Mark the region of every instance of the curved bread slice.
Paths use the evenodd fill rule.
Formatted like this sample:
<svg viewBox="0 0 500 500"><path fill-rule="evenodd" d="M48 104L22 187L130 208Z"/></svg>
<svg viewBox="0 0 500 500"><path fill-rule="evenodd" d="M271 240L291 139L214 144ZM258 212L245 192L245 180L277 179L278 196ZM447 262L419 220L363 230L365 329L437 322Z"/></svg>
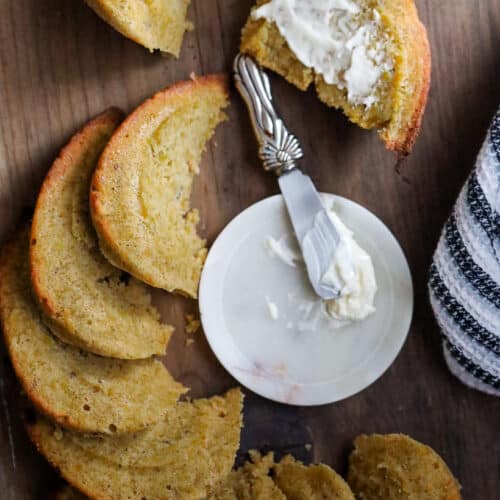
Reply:
<svg viewBox="0 0 500 500"><path fill-rule="evenodd" d="M342 109L349 119L363 128L377 128L387 148L402 154L409 154L418 135L427 99L430 82L430 49L426 31L420 20L413 0L352 0L363 11L370 9L377 9L385 40L381 41L393 62L393 70L383 73L378 90L378 102L370 107L360 104L352 104L347 97L347 90L325 83L321 75L315 75L314 70L301 63L290 48L275 23L262 19L254 19L251 15L243 30L240 50L251 55L262 65L278 73L300 89L305 90L314 82L320 99L329 106ZM257 0L257 6L267 3L271 0Z"/></svg>
<svg viewBox="0 0 500 500"><path fill-rule="evenodd" d="M159 361L151 360L124 361L104 358L87 353L61 342L52 336L41 321L39 312L32 298L29 275L29 232L25 231L3 249L0 259L0 320L13 367L26 393L37 408L62 426L87 432L115 433L136 431L162 419L168 409L186 389L174 380Z"/></svg>
<svg viewBox="0 0 500 500"><path fill-rule="evenodd" d="M229 456L229 463L224 463L222 470L230 469L234 461L234 455L231 451L235 442L239 441L241 422L242 394L239 389L232 389L224 397L218 396L186 402L180 402L168 409L166 416L158 423L138 432L114 436L89 436L73 433L67 433L70 440L91 455L103 458L122 467L149 467L174 466L179 460L180 453L200 451L200 453L209 448L220 444L223 449L217 451L218 460L224 461L224 457Z"/></svg>
<svg viewBox="0 0 500 500"><path fill-rule="evenodd" d="M152 51L157 49L163 52L170 53L178 57L185 31L190 28L191 24L185 20L190 0L150 0L146 2L142 0L85 0L88 5L104 20L123 35Z"/></svg>
<svg viewBox="0 0 500 500"><path fill-rule="evenodd" d="M321 500L327 498L333 500L356 500L349 486L339 474L325 464L321 464L306 466L295 460L292 456L287 456L280 461L274 468L274 480L277 485L289 499L298 500Z"/></svg>
<svg viewBox="0 0 500 500"><path fill-rule="evenodd" d="M410 498L417 500L457 500L461 498L459 485L445 463L437 453L429 447L401 434L375 435L359 435L354 442L355 448L350 455L349 462L348 482L357 497L373 500L405 500Z"/></svg>
<svg viewBox="0 0 500 500"><path fill-rule="evenodd" d="M100 449L99 442L92 438L86 443L85 438L57 428L43 418L28 428L30 436L39 450L61 473L72 485L91 498L120 500L125 499L181 499L185 500L205 498L213 487L230 473L238 447L241 424L242 395L239 390L232 390L224 397L216 397L194 403L195 411L201 411L197 418L203 429L198 440L193 440L192 433L200 431L191 428L193 420L181 421L170 430L161 423L162 431L148 430L148 438L131 437L129 441L113 437L103 438L104 449ZM155 445L153 454L148 448L158 438L172 442ZM129 466L134 462L138 466ZM166 455L161 457L162 450Z"/></svg>
<svg viewBox="0 0 500 500"><path fill-rule="evenodd" d="M134 111L114 134L101 156L92 181L91 212L103 253L117 266L150 285L170 291L176 291L196 298L201 269L206 255L205 241L197 235L198 212L189 208L191 189L205 144L212 134L216 126L225 117L221 109L227 105L226 79L220 76L206 76L174 85L158 93Z"/></svg>
<svg viewBox="0 0 500 500"><path fill-rule="evenodd" d="M118 110L110 109L89 122L75 135L61 152L44 180L35 209L31 233L31 278L36 297L43 311L45 319L53 332L65 341L99 355L127 359L146 358L155 354L163 354L172 331L171 327L160 323L159 314L151 304L151 298L146 286L111 265L100 252L97 238L89 213L89 198L90 180L100 155L111 135L121 120L122 114Z"/></svg>

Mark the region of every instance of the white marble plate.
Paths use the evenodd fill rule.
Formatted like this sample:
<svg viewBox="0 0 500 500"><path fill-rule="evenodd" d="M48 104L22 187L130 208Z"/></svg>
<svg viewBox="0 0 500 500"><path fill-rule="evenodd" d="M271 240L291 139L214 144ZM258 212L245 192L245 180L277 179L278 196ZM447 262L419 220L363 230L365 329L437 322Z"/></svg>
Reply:
<svg viewBox="0 0 500 500"><path fill-rule="evenodd" d="M222 231L210 250L201 278L199 298L202 324L210 346L221 363L241 384L260 395L273 400L294 405L318 405L337 401L361 391L380 377L396 358L407 336L413 311L413 288L408 264L397 241L385 225L367 209L347 199L332 195L324 195L329 205L333 203L337 214L353 232L356 240L372 256L378 287L375 303L377 311L365 320L336 329L330 328L327 321L321 319L314 330L304 329L302 319L308 314L300 304L315 297L302 266L292 267L270 255L266 242L269 235L278 238L292 233L283 198L278 195L263 200L243 211ZM272 318L267 302L275 304L278 310L278 318Z"/></svg>

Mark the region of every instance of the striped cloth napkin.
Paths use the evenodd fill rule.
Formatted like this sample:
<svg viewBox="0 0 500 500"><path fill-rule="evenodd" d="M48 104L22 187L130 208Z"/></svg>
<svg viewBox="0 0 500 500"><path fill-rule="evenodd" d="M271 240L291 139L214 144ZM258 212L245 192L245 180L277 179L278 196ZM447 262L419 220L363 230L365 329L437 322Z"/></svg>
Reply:
<svg viewBox="0 0 500 500"><path fill-rule="evenodd" d="M451 372L467 385L490 394L500 396L500 109L496 115L471 173L443 230L432 264L429 283L430 301L442 333L444 356Z"/></svg>

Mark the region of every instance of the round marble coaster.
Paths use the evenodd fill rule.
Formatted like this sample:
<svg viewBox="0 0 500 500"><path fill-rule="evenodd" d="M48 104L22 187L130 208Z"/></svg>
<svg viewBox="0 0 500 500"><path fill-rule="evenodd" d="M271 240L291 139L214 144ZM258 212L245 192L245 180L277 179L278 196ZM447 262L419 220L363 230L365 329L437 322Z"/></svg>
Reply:
<svg viewBox="0 0 500 500"><path fill-rule="evenodd" d="M367 209L343 197L325 194L325 200L353 232L355 240L372 256L378 287L375 302L376 312L362 321L334 329L329 322L315 311L318 301L307 279L305 268L299 263L293 268L269 252L268 239L292 238L293 233L282 196L278 195L262 200L242 212L222 231L210 250L201 278L199 298L202 324L210 346L221 363L241 384L260 395L273 400L294 405L318 405L337 401L359 392L375 381L392 363L402 347L408 332L413 310L413 290L409 267L399 244L387 227Z"/></svg>

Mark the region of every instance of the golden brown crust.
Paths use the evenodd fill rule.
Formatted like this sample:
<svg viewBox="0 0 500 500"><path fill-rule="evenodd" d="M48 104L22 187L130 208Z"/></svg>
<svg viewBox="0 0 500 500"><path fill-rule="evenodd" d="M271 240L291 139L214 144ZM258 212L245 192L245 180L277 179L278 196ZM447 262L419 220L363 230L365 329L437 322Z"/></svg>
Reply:
<svg viewBox="0 0 500 500"><path fill-rule="evenodd" d="M47 290L42 282L40 274L40 266L33 251L34 245L41 222L40 218L41 212L38 207L45 204L52 191L64 177L70 167L71 158L80 156L81 152L101 129L108 130L110 134L123 121L124 113L120 109L112 107L106 110L88 122L73 136L69 142L59 153L48 172L41 187L36 204L31 227L30 255L31 265L31 278L34 295L52 328L62 340L72 345L82 348L89 348L83 342L79 342L77 338L67 333L62 325L49 320L57 315L57 309L51 297L51 293Z"/></svg>
<svg viewBox="0 0 500 500"><path fill-rule="evenodd" d="M229 93L228 79L226 75L219 74L194 77L190 80L178 82L158 92L143 103L126 118L115 132L102 154L92 179L90 197L90 206L92 219L99 238L101 250L106 257L116 266L152 286L158 287L196 297L196 290L185 291L177 289L169 289L159 284L157 274L152 270L148 270L134 259L130 257L118 243L118 228L111 223L105 209L106 196L105 192L109 181L111 169L116 169L119 162L115 158L123 151L134 147L141 138L141 129L145 121L147 122L150 116L168 116L170 109L175 107L176 101L182 97L194 94L197 87L214 88L228 97Z"/></svg>
<svg viewBox="0 0 500 500"><path fill-rule="evenodd" d="M379 132L387 148L403 156L407 155L411 152L420 131L423 115L425 111L431 80L431 53L426 28L420 20L417 11L414 0L385 0L385 9L394 16L391 20L391 24L396 31L401 48L406 51L404 64L400 64L401 78L407 82L408 90L400 107L396 106L398 116L394 116L387 126Z"/></svg>

